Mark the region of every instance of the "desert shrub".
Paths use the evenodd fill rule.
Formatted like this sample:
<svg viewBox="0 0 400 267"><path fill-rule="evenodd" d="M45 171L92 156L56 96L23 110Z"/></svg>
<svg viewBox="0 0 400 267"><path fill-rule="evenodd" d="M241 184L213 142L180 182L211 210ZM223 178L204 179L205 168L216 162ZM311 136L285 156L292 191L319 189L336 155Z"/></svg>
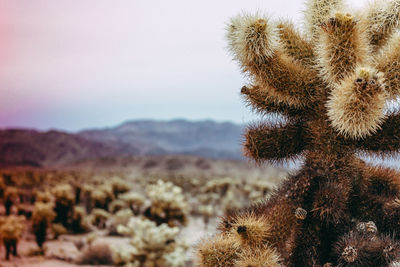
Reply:
<svg viewBox="0 0 400 267"><path fill-rule="evenodd" d="M183 168L184 164L184 162L180 159L176 158L172 158L167 160L166 159L165 166L166 164L166 169L171 171L175 171L180 169Z"/></svg>
<svg viewBox="0 0 400 267"><path fill-rule="evenodd" d="M81 191L82 197L82 202L84 206L87 213L91 213L91 212L93 208L93 202L91 196L94 189L94 188L92 185L88 184L84 184L82 187L82 193Z"/></svg>
<svg viewBox="0 0 400 267"><path fill-rule="evenodd" d="M108 210L108 206L114 199L114 195L113 190L110 184L102 184L91 191L91 195L92 207L94 208Z"/></svg>
<svg viewBox="0 0 400 267"><path fill-rule="evenodd" d="M93 209L93 210L90 216L91 217L90 221L92 225L97 227L100 229L105 229L107 220L110 218L111 214L106 211L102 209Z"/></svg>
<svg viewBox="0 0 400 267"><path fill-rule="evenodd" d="M112 253L108 244L103 243L99 242L95 242L84 249L82 254L78 260L77 262L78 264L93 265L112 265L114 264L113 260Z"/></svg>
<svg viewBox="0 0 400 267"><path fill-rule="evenodd" d="M105 192L102 190L96 190L96 189L92 191L91 194L92 207L98 209L107 209L107 199L106 201L107 196Z"/></svg>
<svg viewBox="0 0 400 267"><path fill-rule="evenodd" d="M130 191L132 192L127 192L123 194L119 195L119 199L125 201L125 202L130 209L131 209L134 214L139 214L140 210L143 205L145 201L145 200L144 196L138 193L134 192Z"/></svg>
<svg viewBox="0 0 400 267"><path fill-rule="evenodd" d="M151 206L146 210L145 215L150 219L154 221L159 225L163 223L167 223L168 225L173 226L178 223L186 225L189 211L189 207L181 188L175 185L170 182L165 182L159 179L156 184L150 185L147 188L147 195L151 202Z"/></svg>
<svg viewBox="0 0 400 267"><path fill-rule="evenodd" d="M118 212L118 211L123 209L127 207L127 203L124 201L119 199L115 199L117 200L114 200L109 204L108 209L109 212L114 213Z"/></svg>
<svg viewBox="0 0 400 267"><path fill-rule="evenodd" d="M24 229L24 216L19 216L11 215L6 217L0 217L0 238L3 242L4 246L6 250L6 253L5 257L8 261L11 253L14 257L18 255L17 250L18 241L22 236Z"/></svg>
<svg viewBox="0 0 400 267"><path fill-rule="evenodd" d="M36 201L38 202L47 203L51 201L52 200L52 196L50 192L48 191L37 191L35 194Z"/></svg>
<svg viewBox="0 0 400 267"><path fill-rule="evenodd" d="M148 159L148 161L147 159L143 165L143 168L146 169L148 169L153 168L157 166L159 162L153 159Z"/></svg>
<svg viewBox="0 0 400 267"><path fill-rule="evenodd" d="M119 177L113 177L110 182L109 182L113 192L114 196L114 197L118 197L119 194L128 192L130 189L130 188L126 181Z"/></svg>
<svg viewBox="0 0 400 267"><path fill-rule="evenodd" d="M204 188L204 191L208 193L212 192L215 193L219 194L222 198L228 191L228 189L233 187L237 185L238 181L228 177L224 178L214 179L212 180L207 182L207 183Z"/></svg>
<svg viewBox="0 0 400 267"><path fill-rule="evenodd" d="M68 227L69 217L71 216L74 204L75 197L74 195L72 186L68 184L62 184L57 186L53 189L53 193L55 200L55 205L54 210L56 213L56 217L54 221L55 223L59 223L63 224L64 227Z"/></svg>
<svg viewBox="0 0 400 267"><path fill-rule="evenodd" d="M186 257L185 256L185 252L187 247L176 239L179 233L179 228L175 227L170 227L166 224L156 225L156 223L142 218L136 218L132 220L125 226L120 225L118 228L118 232L124 235L132 237L128 246L116 246L112 247L114 263L118 266L165 266L178 267L185 266Z"/></svg>
<svg viewBox="0 0 400 267"><path fill-rule="evenodd" d="M202 170L206 170L211 168L211 166L209 162L205 159L199 159L195 162L195 166L200 169Z"/></svg>
<svg viewBox="0 0 400 267"><path fill-rule="evenodd" d="M53 211L53 207L51 203L47 203L37 202L36 203L33 210L32 217L32 227L36 242L40 249L41 247L42 249L43 244L46 240L47 234L47 230L51 223L54 219L56 216L55 212Z"/></svg>
<svg viewBox="0 0 400 267"><path fill-rule="evenodd" d="M112 235L117 235L119 234L117 230L118 225L127 225L132 217L134 216L133 212L129 209L122 209L115 213L107 222L107 229L109 230L109 234Z"/></svg>
<svg viewBox="0 0 400 267"><path fill-rule="evenodd" d="M227 191L224 197L221 202L222 210L223 208L224 213L229 212L233 210L242 208L244 207L246 202L242 195L236 188L232 188Z"/></svg>
<svg viewBox="0 0 400 267"><path fill-rule="evenodd" d="M205 225L207 225L209 222L210 218L214 216L215 214L215 208L211 205L199 205L198 208L198 213L203 217Z"/></svg>
<svg viewBox="0 0 400 267"><path fill-rule="evenodd" d="M81 183L80 183L76 181L72 182L74 194L75 194L75 201L74 199L75 204L79 204L81 200L81 197L82 187Z"/></svg>
<svg viewBox="0 0 400 267"><path fill-rule="evenodd" d="M73 233L83 233L89 231L89 226L86 219L87 214L86 213L84 208L79 206L75 206L72 213L70 227Z"/></svg>

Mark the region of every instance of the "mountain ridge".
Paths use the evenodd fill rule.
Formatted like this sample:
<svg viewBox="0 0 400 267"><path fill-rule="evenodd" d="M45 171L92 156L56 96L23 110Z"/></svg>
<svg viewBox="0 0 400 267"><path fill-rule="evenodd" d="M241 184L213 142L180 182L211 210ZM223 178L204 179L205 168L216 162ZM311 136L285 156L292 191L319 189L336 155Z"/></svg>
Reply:
<svg viewBox="0 0 400 267"><path fill-rule="evenodd" d="M20 128L0 129L0 166L27 166L42 167L61 166L85 160L107 157L181 154L220 159L242 159L241 148L243 125L227 122L218 122L210 120L194 121L182 119L169 120L171 121L147 120L130 120L113 127L109 127L83 130L76 132L67 132L52 129L47 131Z"/></svg>

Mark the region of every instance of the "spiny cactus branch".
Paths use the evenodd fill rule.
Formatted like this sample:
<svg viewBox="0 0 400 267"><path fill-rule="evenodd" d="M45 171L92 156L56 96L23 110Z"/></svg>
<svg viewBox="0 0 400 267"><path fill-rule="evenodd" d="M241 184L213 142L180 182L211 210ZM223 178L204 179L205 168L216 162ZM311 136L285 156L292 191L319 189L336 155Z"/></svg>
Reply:
<svg viewBox="0 0 400 267"><path fill-rule="evenodd" d="M302 67L302 65L286 54L280 49L278 38L278 34L272 22L265 17L260 17L248 15L241 15L232 19L232 23L229 27L227 37L229 41L229 48L234 56L239 62L244 72L248 73L260 86L270 88L271 94L279 100L293 106L298 107L306 106L311 104L314 91L318 88L320 81L316 71Z"/></svg>
<svg viewBox="0 0 400 267"><path fill-rule="evenodd" d="M246 141L244 145L245 155L254 159L258 162L268 161L273 162L285 161L291 159L299 157L301 153L305 150L307 143L306 137L307 133L304 131L304 127L301 122L291 122L284 124L280 123L275 125L263 124L249 125L245 134ZM293 140L293 142L287 142L287 138Z"/></svg>
<svg viewBox="0 0 400 267"><path fill-rule="evenodd" d="M299 107L293 107L285 103L280 101L275 97L270 94L270 90L257 85L251 86L242 86L241 93L244 98L246 103L256 112L262 114L271 113L275 113L286 116L292 118L300 117L309 111L307 109Z"/></svg>
<svg viewBox="0 0 400 267"><path fill-rule="evenodd" d="M389 114L383 123L383 124L379 126L380 129L375 133L362 139L358 140L354 142L357 148L363 153L379 156L383 158L393 156L397 154L400 149L400 113L396 113Z"/></svg>

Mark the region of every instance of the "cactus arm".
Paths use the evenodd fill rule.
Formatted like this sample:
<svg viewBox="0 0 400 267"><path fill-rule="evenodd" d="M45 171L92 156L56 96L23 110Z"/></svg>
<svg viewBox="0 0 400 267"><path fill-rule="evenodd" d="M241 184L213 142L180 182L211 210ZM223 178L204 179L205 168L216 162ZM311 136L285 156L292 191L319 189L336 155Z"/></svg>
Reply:
<svg viewBox="0 0 400 267"><path fill-rule="evenodd" d="M307 0L306 3L305 18L304 16L305 23L305 27L309 36L310 36L313 41L317 41L319 33L319 26L328 19L333 11L341 8L343 4L341 0Z"/></svg>
<svg viewBox="0 0 400 267"><path fill-rule="evenodd" d="M284 52L281 45L278 40L277 28L265 17L242 15L232 19L228 31L227 38L229 42L229 47L234 57L240 64L242 69L246 73L258 84L264 88L269 88L270 94L281 102L297 107L303 107L311 104L317 88L321 83L317 71L305 68L298 62Z"/></svg>
<svg viewBox="0 0 400 267"><path fill-rule="evenodd" d="M353 142L358 150L363 153L382 156L382 157L394 155L395 153L400 151L400 113L391 113L387 118L378 131L374 134L363 139Z"/></svg>
<svg viewBox="0 0 400 267"><path fill-rule="evenodd" d="M393 35L387 43L381 50L376 60L376 69L377 69L384 74L386 90L389 94L391 98L394 98L400 94L400 34L396 33L398 34Z"/></svg>
<svg viewBox="0 0 400 267"><path fill-rule="evenodd" d="M241 92L243 98L247 105L251 107L255 112L263 114L271 113L275 113L293 118L299 117L307 113L307 109L301 108L293 107L285 103L279 102L275 97L271 96L268 88L263 88L257 85L251 85L242 87Z"/></svg>
<svg viewBox="0 0 400 267"><path fill-rule="evenodd" d="M384 112L386 105L386 101L389 97L386 91L383 77L383 73L376 71L374 68L356 68L355 73L346 78L339 84L335 86L331 93L327 104L328 116L334 128L343 135L353 138L357 138L366 136L376 132L386 116Z"/></svg>
<svg viewBox="0 0 400 267"><path fill-rule="evenodd" d="M285 21L280 21L277 26L279 39L280 43L284 52L291 57L296 60L300 62L305 66L310 67L315 64L315 55L313 50L313 46L308 40L304 39L298 31L297 31L292 23Z"/></svg>
<svg viewBox="0 0 400 267"><path fill-rule="evenodd" d="M387 42L391 35L396 29L399 25L400 17L400 0L393 0L384 5L381 3L376 2L371 5L367 11L365 19L367 23L367 30L370 44L371 44L373 51L377 51Z"/></svg>
<svg viewBox="0 0 400 267"><path fill-rule="evenodd" d="M369 63L369 48L363 24L354 17L348 14L336 13L329 19L322 24L318 43L316 46L316 52L320 74L326 83L332 85L339 82L354 72L358 65L365 65Z"/></svg>
<svg viewBox="0 0 400 267"><path fill-rule="evenodd" d="M245 136L246 140L244 144L244 154L249 157L260 163L265 161L274 162L281 162L297 158L306 148L307 141L305 137L304 128L302 123L290 122L285 125L281 124L272 126L267 124L250 125L247 129Z"/></svg>

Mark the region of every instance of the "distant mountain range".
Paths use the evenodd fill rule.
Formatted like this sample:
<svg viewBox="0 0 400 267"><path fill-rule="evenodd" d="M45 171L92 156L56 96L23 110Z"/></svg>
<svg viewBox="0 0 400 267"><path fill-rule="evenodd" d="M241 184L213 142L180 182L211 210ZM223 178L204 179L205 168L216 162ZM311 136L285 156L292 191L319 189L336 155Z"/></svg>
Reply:
<svg viewBox="0 0 400 267"><path fill-rule="evenodd" d="M168 121L138 120L127 122L115 127L102 129L90 129L75 133L69 133L53 130L44 132L35 130L17 129L0 130L0 166L24 166L53 167L73 164L85 160L122 156L159 155L180 154L198 156L217 159L242 159L241 148L243 125L234 124L229 122L220 123L209 120L201 121L174 120Z"/></svg>

